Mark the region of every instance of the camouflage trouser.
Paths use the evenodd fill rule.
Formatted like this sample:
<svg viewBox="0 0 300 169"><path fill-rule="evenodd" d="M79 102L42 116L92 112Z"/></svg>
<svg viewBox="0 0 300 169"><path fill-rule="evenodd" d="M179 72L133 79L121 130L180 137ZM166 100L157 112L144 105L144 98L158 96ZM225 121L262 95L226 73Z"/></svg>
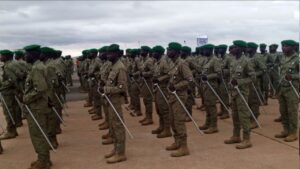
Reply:
<svg viewBox="0 0 300 169"><path fill-rule="evenodd" d="M140 111L141 108L140 105L141 107L140 102L140 94L139 87L137 85L139 84L133 83L132 82L130 90L131 92L130 91L131 95L131 103L135 111Z"/></svg>
<svg viewBox="0 0 300 169"><path fill-rule="evenodd" d="M114 141L114 150L115 150L117 154L124 154L125 152L125 143L126 135L125 130L122 124L116 114L111 107L108 108L109 114L109 120L111 125L110 126L110 131L109 131ZM119 95L117 97L117 95L110 98L112 103L117 111L123 120L123 116L121 104L124 102L124 98Z"/></svg>
<svg viewBox="0 0 300 169"><path fill-rule="evenodd" d="M50 159L49 146L41 132L34 121L30 115L31 114L27 114L27 117L29 132L32 143L36 153L38 154L38 159L36 160L42 164L48 164L48 163ZM32 112L35 118L36 119L43 130L44 132L48 131L48 116L50 111L48 107L47 108L41 109L31 109Z"/></svg>
<svg viewBox="0 0 300 169"><path fill-rule="evenodd" d="M240 132L242 126L243 131L243 135L244 139L249 139L250 137L251 128L250 117L250 113L242 99L239 95L237 95L232 97L232 114L233 112L232 116L234 128L233 129L233 136L240 137ZM248 94L245 94L243 91L243 95L247 103L248 98Z"/></svg>
<svg viewBox="0 0 300 169"><path fill-rule="evenodd" d="M271 82L273 86L275 89L276 91L278 88L280 79L279 74L278 72L272 69L271 70L270 74L269 72L270 76ZM273 92L271 88L271 94L274 95L275 95L274 90Z"/></svg>
<svg viewBox="0 0 300 169"><path fill-rule="evenodd" d="M264 99L267 103L268 99L269 89L269 84L270 82L268 78L268 75L265 73L262 77L260 85L262 94L264 98Z"/></svg>
<svg viewBox="0 0 300 169"><path fill-rule="evenodd" d="M16 123L17 123L17 103L15 99L14 95L3 95L3 98L6 103L7 107L8 107L9 111L7 109L3 102L2 105L6 121L7 125L6 129L7 129L8 132L16 132L16 127L11 119L9 115L9 112Z"/></svg>
<svg viewBox="0 0 300 169"><path fill-rule="evenodd" d="M60 123L60 122L57 116L53 110L51 110L51 111L48 115L48 126L47 133L50 140L51 141L55 138L57 133L56 133L58 126Z"/></svg>
<svg viewBox="0 0 300 169"><path fill-rule="evenodd" d="M143 100L145 107L145 114L147 119L152 119L153 107L152 103L153 99L151 94L149 90L143 80L142 83L143 84L141 88L142 92ZM149 81L146 81L152 93L152 82L148 80Z"/></svg>
<svg viewBox="0 0 300 169"><path fill-rule="evenodd" d="M93 98L93 104L94 102L93 106L96 111L96 114L102 116L102 103L103 101L101 96L98 92L98 90L97 92L98 86L96 85L94 85L92 91L93 89L93 96L92 94Z"/></svg>
<svg viewBox="0 0 300 169"><path fill-rule="evenodd" d="M67 84L71 84L72 85L73 84L72 79L72 73L71 72L67 72L66 76L66 80Z"/></svg>
<svg viewBox="0 0 300 169"><path fill-rule="evenodd" d="M298 105L299 101L296 95L291 87L281 87L279 95L279 105L280 113L282 118L282 122L283 128L289 132L290 135L290 133L294 133L297 131L298 121Z"/></svg>
<svg viewBox="0 0 300 169"><path fill-rule="evenodd" d="M187 144L187 134L186 130L185 121L186 113L179 102L180 101L175 100L171 102L170 103L170 115L171 127L174 134L175 143L178 145L182 145ZM187 99L187 93L181 92L177 92L178 95L182 102L185 103Z"/></svg>
<svg viewBox="0 0 300 169"><path fill-rule="evenodd" d="M260 102L258 97L261 97L257 95L253 86L251 85L249 89L248 104L254 114L254 115L258 120L258 118L260 114L259 110ZM260 86L256 84L255 86L257 90L259 87ZM251 117L251 121L253 122L254 121L253 117Z"/></svg>
<svg viewBox="0 0 300 169"><path fill-rule="evenodd" d="M217 127L217 109L216 102L217 98L210 88L206 85L204 87L204 102L206 113L206 120L205 125L209 127ZM216 84L212 83L210 83L216 92Z"/></svg>
<svg viewBox="0 0 300 169"><path fill-rule="evenodd" d="M192 116L192 107L195 103L195 95L194 97L195 90L195 86L193 85L191 85L189 86L190 94L188 94L187 101L186 100L185 105L187 109L190 113ZM186 116L188 116L187 114Z"/></svg>
<svg viewBox="0 0 300 169"><path fill-rule="evenodd" d="M166 128L170 128L170 119L169 106L166 102L161 93L157 90L155 93L155 103L156 111L159 117L159 128L163 129ZM167 92L167 89L166 88L161 88L161 89L164 93L167 98Z"/></svg>
<svg viewBox="0 0 300 169"><path fill-rule="evenodd" d="M230 107L228 89L229 91L228 86L227 84L226 85L225 87L225 84L222 82L219 86L219 93L218 93L220 97L224 103L228 108ZM221 103L221 114L224 115L228 115L229 113ZM228 82L225 81L226 84Z"/></svg>

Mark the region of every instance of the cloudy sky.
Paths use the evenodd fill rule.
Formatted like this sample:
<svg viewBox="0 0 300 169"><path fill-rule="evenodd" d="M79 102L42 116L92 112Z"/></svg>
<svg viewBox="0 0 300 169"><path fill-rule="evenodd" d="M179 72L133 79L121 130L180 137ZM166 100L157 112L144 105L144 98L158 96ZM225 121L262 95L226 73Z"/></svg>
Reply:
<svg viewBox="0 0 300 169"><path fill-rule="evenodd" d="M204 1L158 1L154 2L144 1L89 1L85 2L81 1L43 2L31 1L14 1L10 2L0 1L0 49L14 49L21 48L26 45L35 43L56 48L64 51L64 55L69 54L76 56L81 54L81 50L88 48L98 48L111 43L119 43L122 48L129 48L138 47L141 45L161 45L165 46L171 41L176 41L190 46L194 48L196 45L196 38L207 34L209 43L218 44L224 43L231 44L232 40L241 39L248 41L269 43L278 43L284 39L292 39L299 40L299 1L249 1L245 2L235 1L216 1L212 2Z"/></svg>

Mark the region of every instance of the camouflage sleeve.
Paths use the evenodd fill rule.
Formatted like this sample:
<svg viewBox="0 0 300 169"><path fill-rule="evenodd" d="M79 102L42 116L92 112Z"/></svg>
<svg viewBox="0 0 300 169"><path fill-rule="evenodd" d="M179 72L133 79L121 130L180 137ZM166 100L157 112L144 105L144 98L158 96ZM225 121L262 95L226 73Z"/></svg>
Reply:
<svg viewBox="0 0 300 169"><path fill-rule="evenodd" d="M267 69L266 65L264 64L259 60L255 59L255 63L258 67L259 68L255 73L256 77L263 75L263 74Z"/></svg>
<svg viewBox="0 0 300 169"><path fill-rule="evenodd" d="M117 85L113 86L105 86L104 89L105 93L108 94L122 94L126 93L127 89L127 77L126 70L122 68L120 68L116 78L116 82L115 84Z"/></svg>
<svg viewBox="0 0 300 169"><path fill-rule="evenodd" d="M193 79L193 76L191 71L189 67L186 63L182 63L179 67L180 68L178 68L182 77L182 80L178 82L178 83L174 85L175 89L178 90L183 89L188 87L191 81L192 83Z"/></svg>
<svg viewBox="0 0 300 169"><path fill-rule="evenodd" d="M170 64L167 63L166 60L162 60L162 61L161 65L159 65L161 70L160 71L161 74L159 78L158 77L158 81L160 81L160 82L170 78L169 74L168 74L171 68L170 69Z"/></svg>
<svg viewBox="0 0 300 169"><path fill-rule="evenodd" d="M292 72L290 74L293 80L299 80L300 76L299 78L299 61L300 60L296 59L293 70L289 71Z"/></svg>
<svg viewBox="0 0 300 169"><path fill-rule="evenodd" d="M144 64L146 65L144 71L142 73L144 77L148 78L152 76L153 74L153 64L154 64L152 59L150 59Z"/></svg>
<svg viewBox="0 0 300 169"><path fill-rule="evenodd" d="M214 71L214 72L207 75L207 77L210 81L212 79L216 79L218 78L220 73L221 73L221 68L222 66L220 60L216 59L214 59L213 67Z"/></svg>
<svg viewBox="0 0 300 169"><path fill-rule="evenodd" d="M255 72L253 66L251 64L250 65L248 61L247 63L246 61L245 66L246 77L241 79L237 79L238 85L242 85L250 83L253 81L255 81L256 77L255 76Z"/></svg>
<svg viewBox="0 0 300 169"><path fill-rule="evenodd" d="M4 73L6 74L4 75L8 77L6 79L2 81L0 91L2 91L14 86L16 87L18 86L17 83L17 77L13 70L12 70L8 68L7 68L3 71L5 71Z"/></svg>
<svg viewBox="0 0 300 169"><path fill-rule="evenodd" d="M32 82L33 90L32 90L24 95L24 99L23 100L25 104L29 104L39 99L45 95L46 95L48 87L47 84L46 80L44 76L44 70L35 68L36 69L32 69L31 76L32 78Z"/></svg>

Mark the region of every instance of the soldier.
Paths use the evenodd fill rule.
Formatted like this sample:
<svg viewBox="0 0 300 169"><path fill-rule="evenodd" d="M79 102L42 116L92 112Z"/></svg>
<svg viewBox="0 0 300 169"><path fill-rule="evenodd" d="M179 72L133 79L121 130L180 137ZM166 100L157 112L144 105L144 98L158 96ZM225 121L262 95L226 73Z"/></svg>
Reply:
<svg viewBox="0 0 300 169"><path fill-rule="evenodd" d="M59 102L55 96L56 90L59 86L59 82L58 77L56 74L57 70L56 71L55 60L51 59L54 54L55 56L55 52L54 49L47 47L42 47L41 50L40 60L45 64L47 76L46 81L47 79L48 89L48 98L49 104L48 104L50 107L55 109L61 116L61 112L62 108L59 104ZM52 109L48 116L47 123L48 121L48 137L52 144L54 148L58 148L59 145L57 139L57 128L59 128L60 123L59 119L55 113L53 109Z"/></svg>
<svg viewBox="0 0 300 169"><path fill-rule="evenodd" d="M169 77L168 72L169 74L170 69L174 66L172 62L167 57L163 56L165 49L161 46L156 46L152 48L152 50L153 54L152 54L155 61L154 63L155 63L153 67L153 84L157 84L160 88L164 95L164 96L159 91L156 86L154 86L155 90L154 92L155 96L155 105L156 111L159 117L159 126L156 130L152 130L152 134L157 134L157 138L162 138L171 137L172 135L171 131L170 130L170 119L169 104L166 99L167 99L168 93L167 88ZM166 98L164 98L165 95Z"/></svg>
<svg viewBox="0 0 300 169"><path fill-rule="evenodd" d="M127 160L126 159L125 150L125 131L124 127L121 122L117 117L116 113L123 119L123 115L121 105L124 104L124 98L123 96L127 89L127 80L126 69L124 65L120 59L120 52L119 45L113 44L107 48L108 54L108 59L112 64L111 70L108 76L108 81L106 81L105 86L101 89L101 93L108 95L117 112L115 113L110 105L109 110L109 119L112 125L111 130L114 142L114 148L111 153L108 154L104 157L107 158L107 163L115 163Z"/></svg>
<svg viewBox="0 0 300 169"><path fill-rule="evenodd" d="M66 70L67 75L66 73L67 77L66 75L67 84L70 84L68 85L73 86L72 75L74 71L74 65L73 60L70 55L67 55L65 58L66 69L67 71Z"/></svg>
<svg viewBox="0 0 300 169"><path fill-rule="evenodd" d="M145 107L145 118L141 120L140 121L141 124L144 125L144 126L153 124L153 119L152 115L153 111L153 107L152 103L153 99L152 94L153 96L152 85L152 81L153 67L154 61L152 57L150 57L149 53L151 50L151 48L147 46L141 46L141 54L140 52L141 57L140 62L137 64L139 72L138 70L136 73L140 73L141 82L140 83L141 92L143 99L143 100Z"/></svg>
<svg viewBox="0 0 300 169"><path fill-rule="evenodd" d="M50 112L47 92L49 91L47 83L47 74L46 69L43 63L39 61L40 53L40 45L31 45L24 47L26 54L26 62L32 65L31 71L29 73L26 80L25 93L23 98L23 102L29 107L33 115L39 124L41 128L44 132L47 131L47 119ZM34 148L37 154L38 159L32 163L30 169L49 169L51 164L49 150L49 146L46 141L41 132L37 126L31 115L27 114L26 118L28 122L29 131L31 140Z"/></svg>
<svg viewBox="0 0 300 169"><path fill-rule="evenodd" d="M183 46L181 50L181 57L188 65L190 69L190 70L194 71L195 69L195 64L194 62L195 58L191 56L191 48L187 46ZM192 107L195 103L195 95L194 97L195 91L195 85L193 81L192 83L190 83L187 91L188 93L188 97L186 102L185 105L188 111L192 114ZM190 122L191 120L188 116L187 114L185 120L186 122ZM191 72L194 74L195 74L195 72Z"/></svg>
<svg viewBox="0 0 300 169"><path fill-rule="evenodd" d="M216 133L218 132L217 121L217 109L216 104L217 98L213 92L213 90L217 91L219 85L218 83L219 79L219 75L221 72L221 67L220 60L214 55L213 54L214 45L210 44L207 44L203 46L204 52L204 56L208 57L207 58L207 61L203 67L202 75L201 79L203 83L204 99L205 97L204 102L206 113L206 120L204 125L199 128L202 130L207 130L203 133L210 134ZM212 89L208 86L208 83L214 88Z"/></svg>
<svg viewBox="0 0 300 169"><path fill-rule="evenodd" d="M229 71L230 65L233 59L233 56L226 54L227 49L227 45L226 45L223 44L218 46L218 50L219 56L221 63L221 68L220 78L221 82L219 87L219 91L220 97L223 101L226 106L229 107L230 107L229 96L230 95L229 90L228 83L229 85ZM225 119L229 118L229 113L222 104L221 106L221 111L219 115L220 117L220 119Z"/></svg>
<svg viewBox="0 0 300 169"><path fill-rule="evenodd" d="M282 119L283 131L279 134L274 135L277 138L284 138L284 141L289 142L294 141L298 139L297 133L298 127L298 107L299 99L296 94L296 92L299 92L299 57L295 50L297 43L292 40L285 40L281 42L282 46L282 50L284 54L284 57L281 64L282 65L280 73L281 76L280 79L278 95L279 100L280 112Z"/></svg>
<svg viewBox="0 0 300 169"><path fill-rule="evenodd" d="M171 59L175 66L169 71L170 79L168 86L168 90L171 92L169 96L170 113L171 127L174 135L175 142L171 145L165 148L169 151L176 151L171 153L171 157L179 157L189 155L189 152L187 144L187 135L185 123L185 112L180 103L176 98L174 94L175 91L183 103L185 103L187 99L187 90L188 86L193 80L192 73L188 66L180 57L180 52L182 47L181 44L175 42L169 43L167 55Z"/></svg>
<svg viewBox="0 0 300 169"><path fill-rule="evenodd" d="M137 66L140 59L139 56L139 50L137 49L132 49L131 52L131 58L129 59L130 65L128 70L129 76L131 83L129 91L131 96L130 101L135 115L138 116L142 116L141 110L140 99L140 87L138 83L140 80L139 73L135 73L138 71L138 66Z"/></svg>
<svg viewBox="0 0 300 169"><path fill-rule="evenodd" d="M99 80L99 88L103 88L105 86L105 82L108 80L108 76L110 72L112 64L107 58L107 52L108 46L104 46L99 50L100 58L103 63L103 64L100 68L100 70L97 76ZM109 129L108 133L103 135L102 137L103 139L102 144L104 145L108 145L113 143L112 130L112 125L110 120L109 119L109 106L108 102L104 99L102 97L102 104L103 110L105 114L105 121L99 125L99 130L104 130Z"/></svg>
<svg viewBox="0 0 300 169"><path fill-rule="evenodd" d="M17 67L15 61L13 61L13 52L12 52L8 50L2 50L0 51L1 57L1 61L5 63L4 64L2 68L3 72L1 86L0 85L0 90L2 97L2 105L6 121L7 126L6 128L7 132L3 135L0 138L1 140L14 138L18 135L15 122L17 122L17 103L15 99L15 94L19 93L20 91L19 85L18 82L18 75L17 75L20 70Z"/></svg>
<svg viewBox="0 0 300 169"><path fill-rule="evenodd" d="M269 83L268 72L265 72L261 77L261 91L263 95L264 99L264 104L266 105L268 104L269 88ZM260 49L260 59L262 63L266 65L268 57L267 50L266 52L266 47L267 45L263 43L259 45Z"/></svg>
<svg viewBox="0 0 300 169"><path fill-rule="evenodd" d="M197 49L198 56L195 59L196 66L195 75L195 79L198 85L198 92L200 95L201 99L201 103L202 103L200 107L197 106L197 109L199 109L203 111L205 110L204 101L205 97L204 99L203 93L204 93L203 89L203 85L201 79L203 68L203 67L207 61L207 57L204 56L203 51L204 51L203 46L199 47Z"/></svg>
<svg viewBox="0 0 300 169"><path fill-rule="evenodd" d="M100 71L100 67L102 66L102 61L97 57L98 51L97 49L90 49L89 52L89 59L91 60L90 62L88 74L89 78L90 88L92 95L93 103L93 108L89 110L89 112L93 112L95 114L91 117L92 119L93 120L99 120L103 118L102 116L101 97L98 93L97 91L98 87L98 81L97 83L96 73Z"/></svg>
<svg viewBox="0 0 300 169"><path fill-rule="evenodd" d="M19 50L14 52L15 56L15 61L14 61L16 66L19 70L17 75L18 77L17 86L18 84L20 91L19 89L16 93L16 97L18 97L18 99L22 99L24 92L26 76L27 76L27 73L29 70L27 63L23 60L24 56L25 55L23 51ZM20 127L23 125L22 120L22 112L21 105L16 107L16 127Z"/></svg>
<svg viewBox="0 0 300 169"><path fill-rule="evenodd" d="M250 140L251 125L250 120L250 115L249 111L246 106L248 98L249 92L249 86L251 81L255 79L255 74L253 69L250 63L243 53L243 52L247 46L247 43L241 40L232 41L234 45L232 49L232 53L235 57L235 58L231 65L230 70L230 82L232 87L238 87L242 94L240 96L236 89L233 88L231 94L231 99L233 114L232 113L233 125L233 136L229 139L224 141L225 144L233 144L240 143L235 147L238 149L243 149L252 147ZM242 143L241 143L240 132L242 126L243 132L243 139ZM245 97L246 103L244 103L241 96Z"/></svg>
<svg viewBox="0 0 300 169"><path fill-rule="evenodd" d="M260 104L259 100L262 100L262 97L265 97L260 94L260 86L262 77L267 68L264 63L263 64L259 58L259 55L256 53L258 46L256 43L252 42L248 42L247 45L247 52L249 59L249 61L251 65L255 72L255 80L252 81L249 90L248 102L249 106L254 114L257 120L260 114L259 109ZM257 128L258 126L254 119L252 117L251 119L251 129Z"/></svg>
<svg viewBox="0 0 300 169"><path fill-rule="evenodd" d="M276 93L277 88L278 90L279 80L279 63L280 63L282 58L278 52L277 54L277 50L278 46L277 44L271 44L269 47L269 52L268 57L266 63L268 70L268 72L270 76L271 82L270 82L274 88L274 92L272 89L270 93L270 94L272 98L277 98L275 97Z"/></svg>
<svg viewBox="0 0 300 169"><path fill-rule="evenodd" d="M88 93L88 96L87 101L84 105L84 107L91 107L93 106L92 99L92 90L90 89L90 85L89 81L88 72L90 63L89 54L89 50L84 50L82 53L85 58L84 62L83 63L83 67L82 71L83 71L85 88Z"/></svg>
<svg viewBox="0 0 300 169"><path fill-rule="evenodd" d="M77 59L77 74L79 78L80 85L79 90L80 88L80 92L84 92L83 75L82 77L82 67L83 57L81 56L80 55Z"/></svg>

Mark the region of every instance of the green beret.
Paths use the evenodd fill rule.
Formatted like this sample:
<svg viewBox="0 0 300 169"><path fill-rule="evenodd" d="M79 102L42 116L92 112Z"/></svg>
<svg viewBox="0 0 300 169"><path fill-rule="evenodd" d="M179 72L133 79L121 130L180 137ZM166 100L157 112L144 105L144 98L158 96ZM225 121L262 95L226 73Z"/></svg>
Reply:
<svg viewBox="0 0 300 169"><path fill-rule="evenodd" d="M90 52L87 50L83 50L82 53L82 55L86 55Z"/></svg>
<svg viewBox="0 0 300 169"><path fill-rule="evenodd" d="M118 44L111 44L109 47L108 45L107 52L119 52L120 51L119 46Z"/></svg>
<svg viewBox="0 0 300 169"><path fill-rule="evenodd" d="M233 45L231 45L230 44L229 49L231 49L235 46Z"/></svg>
<svg viewBox="0 0 300 169"><path fill-rule="evenodd" d="M219 46L214 46L214 49L219 49Z"/></svg>
<svg viewBox="0 0 300 169"><path fill-rule="evenodd" d="M191 52L191 48L187 46L183 46L181 49L181 51L183 51L189 53Z"/></svg>
<svg viewBox="0 0 300 169"><path fill-rule="evenodd" d="M233 40L233 44L236 46L241 47L247 47L247 43L245 41L241 40L236 40L234 42Z"/></svg>
<svg viewBox="0 0 300 169"><path fill-rule="evenodd" d="M256 43L252 42L248 42L247 45L248 48L255 48L255 50L258 46Z"/></svg>
<svg viewBox="0 0 300 169"><path fill-rule="evenodd" d="M46 47L42 47L41 49L40 47L41 53L45 54L49 54L50 55L54 53L54 50L52 48Z"/></svg>
<svg viewBox="0 0 300 169"><path fill-rule="evenodd" d="M284 40L280 43L283 45L292 46L296 46L297 44L297 42L293 40Z"/></svg>
<svg viewBox="0 0 300 169"><path fill-rule="evenodd" d="M92 53L96 53L97 55L98 51L99 50L92 48L94 49L90 49L89 52Z"/></svg>
<svg viewBox="0 0 300 169"><path fill-rule="evenodd" d="M5 49L6 50L1 50L0 53L1 55L8 56L13 56L13 52L9 50Z"/></svg>
<svg viewBox="0 0 300 169"><path fill-rule="evenodd" d="M131 53L131 49L129 47L127 50L126 48L126 53Z"/></svg>
<svg viewBox="0 0 300 169"><path fill-rule="evenodd" d="M182 45L176 42L172 42L168 44L168 49L179 50L181 50L182 46Z"/></svg>
<svg viewBox="0 0 300 169"><path fill-rule="evenodd" d="M25 51L39 51L40 49L40 45L34 45L36 44L32 45L26 46L23 48Z"/></svg>
<svg viewBox="0 0 300 169"><path fill-rule="evenodd" d="M141 50L148 52L152 51L151 50L151 48L147 46L141 46Z"/></svg>
<svg viewBox="0 0 300 169"><path fill-rule="evenodd" d="M218 48L225 49L227 49L228 46L224 44L222 44L218 46Z"/></svg>
<svg viewBox="0 0 300 169"><path fill-rule="evenodd" d="M268 47L276 47L277 49L278 45L279 44L272 44Z"/></svg>
<svg viewBox="0 0 300 169"><path fill-rule="evenodd" d="M262 47L266 47L267 45L263 43L258 46Z"/></svg>
<svg viewBox="0 0 300 169"><path fill-rule="evenodd" d="M62 53L62 51L60 50L55 50L55 53L59 55L63 54Z"/></svg>
<svg viewBox="0 0 300 169"><path fill-rule="evenodd" d="M213 49L215 46L212 44L206 44L201 47L204 49Z"/></svg>
<svg viewBox="0 0 300 169"><path fill-rule="evenodd" d="M15 56L19 57L23 57L25 55L23 51L18 50L18 51L13 52L15 53Z"/></svg>
<svg viewBox="0 0 300 169"><path fill-rule="evenodd" d="M162 54L166 51L165 50L161 45L160 47L159 45L154 47L153 46L152 51L156 53Z"/></svg>
<svg viewBox="0 0 300 169"><path fill-rule="evenodd" d="M108 46L104 46L102 47L98 50L100 54L101 53L107 52L107 50Z"/></svg>

